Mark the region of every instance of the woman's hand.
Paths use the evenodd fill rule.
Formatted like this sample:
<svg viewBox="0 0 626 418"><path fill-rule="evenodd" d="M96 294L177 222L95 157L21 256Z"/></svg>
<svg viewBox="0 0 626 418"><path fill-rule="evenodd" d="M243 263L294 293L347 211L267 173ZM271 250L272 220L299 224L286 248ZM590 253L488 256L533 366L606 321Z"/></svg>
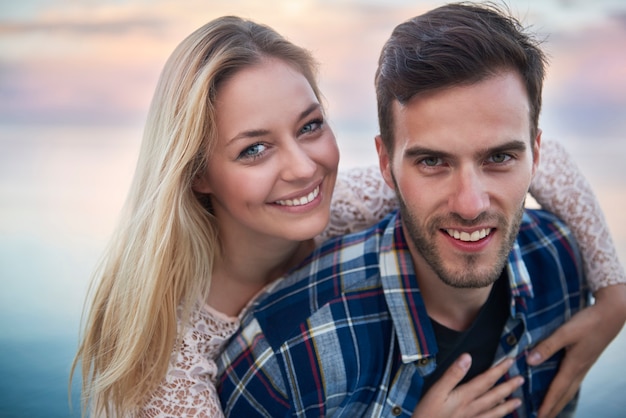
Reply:
<svg viewBox="0 0 626 418"><path fill-rule="evenodd" d="M560 350L566 348L566 354L540 408L538 418L551 418L556 416L576 394L583 379L589 370L604 350L620 331L626 320L626 285L618 284L599 289L594 295L596 299L595 304L580 311L558 329L548 338L536 346L529 354L527 359L528 365L537 366Z"/></svg>
<svg viewBox="0 0 626 418"><path fill-rule="evenodd" d="M507 359L479 375L463 385L457 386L469 370L471 363L471 355L463 354L455 362L428 391L422 398L413 413L412 418L468 418L472 417L491 418L502 417L514 411L522 402L518 399L507 399L516 389L523 384L523 377L517 377L496 386L493 385L506 373L513 363L513 359Z"/></svg>

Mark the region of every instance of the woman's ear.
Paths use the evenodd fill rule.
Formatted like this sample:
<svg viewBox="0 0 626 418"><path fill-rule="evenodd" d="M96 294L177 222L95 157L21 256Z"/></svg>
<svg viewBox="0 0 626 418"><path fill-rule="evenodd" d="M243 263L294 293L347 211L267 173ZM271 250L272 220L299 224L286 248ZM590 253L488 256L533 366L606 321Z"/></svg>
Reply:
<svg viewBox="0 0 626 418"><path fill-rule="evenodd" d="M197 193L206 194L210 194L212 191L208 178L208 174L204 171L195 175L192 185L192 190Z"/></svg>

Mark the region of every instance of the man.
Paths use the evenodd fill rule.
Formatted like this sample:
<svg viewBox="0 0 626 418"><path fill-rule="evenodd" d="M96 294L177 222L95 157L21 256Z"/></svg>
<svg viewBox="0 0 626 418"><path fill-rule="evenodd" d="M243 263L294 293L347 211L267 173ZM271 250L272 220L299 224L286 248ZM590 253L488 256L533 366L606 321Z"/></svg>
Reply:
<svg viewBox="0 0 626 418"><path fill-rule="evenodd" d="M541 132L538 127L545 56L516 22L491 8L466 5L446 5L398 26L383 49L376 78L380 133L376 140L382 174L399 198L400 210L369 230L325 243L305 263L258 301L243 321L241 334L231 343L218 364L225 372L219 392L227 416L411 416L444 416L457 412L467 404L450 404L444 385L457 365L463 373L477 391L464 416L490 411L497 417L516 409L517 416L535 416L560 365L562 350L534 369L526 363L525 353L585 306L588 297L576 244L566 226L549 213L524 210L524 200L539 159ZM489 388L508 368L501 391ZM512 390L515 399L500 403ZM575 399L563 412L573 413Z"/></svg>

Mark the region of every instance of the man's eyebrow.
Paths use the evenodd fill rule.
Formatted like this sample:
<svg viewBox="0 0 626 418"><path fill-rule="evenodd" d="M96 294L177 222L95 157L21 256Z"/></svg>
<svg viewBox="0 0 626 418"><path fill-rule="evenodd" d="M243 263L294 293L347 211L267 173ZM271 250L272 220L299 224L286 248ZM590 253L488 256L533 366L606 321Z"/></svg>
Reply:
<svg viewBox="0 0 626 418"><path fill-rule="evenodd" d="M482 159L487 158L495 154L503 154L509 152L517 152L522 153L527 151L529 143L515 139L493 147L483 149L476 152L476 159Z"/></svg>
<svg viewBox="0 0 626 418"><path fill-rule="evenodd" d="M425 147L417 146L413 146L415 147L411 147L404 152L404 158L413 159L418 157L425 156L441 158L448 158L452 157L452 154L443 151Z"/></svg>
<svg viewBox="0 0 626 418"><path fill-rule="evenodd" d="M519 140L513 140L490 148L486 148L479 151L476 154L481 157L494 154L510 151L518 151L522 152L527 150L528 146L527 142ZM426 156L445 159L454 157L453 154L443 151L426 147L417 146L407 149L404 154L404 157L411 159Z"/></svg>
<svg viewBox="0 0 626 418"><path fill-rule="evenodd" d="M228 142L231 143L238 140L244 139L257 138L265 136L271 133L266 129L252 129L240 132L229 140ZM322 106L318 103L313 103L298 115L298 121L304 119L313 112Z"/></svg>
<svg viewBox="0 0 626 418"><path fill-rule="evenodd" d="M484 149L477 154L482 155L491 155L511 151L525 152L527 149L529 144L525 141L519 140L512 140L508 142L491 148Z"/></svg>

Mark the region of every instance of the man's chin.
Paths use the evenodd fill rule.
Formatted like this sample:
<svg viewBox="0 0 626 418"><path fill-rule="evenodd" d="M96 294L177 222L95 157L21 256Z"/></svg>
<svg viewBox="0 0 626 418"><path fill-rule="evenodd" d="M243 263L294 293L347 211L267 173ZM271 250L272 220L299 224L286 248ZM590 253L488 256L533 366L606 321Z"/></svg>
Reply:
<svg viewBox="0 0 626 418"><path fill-rule="evenodd" d="M438 271L439 278L448 286L460 289L471 289L484 288L492 285L500 276L503 266L500 260L489 264L482 258L474 257L471 262L465 263L457 268L453 271ZM477 266L483 266L492 265L491 269L479 268Z"/></svg>
<svg viewBox="0 0 626 418"><path fill-rule="evenodd" d="M456 277L452 278L448 277L440 277L443 282L447 285L454 288L459 289L478 289L485 288L490 286L496 281L499 276L492 278L487 279L483 276L476 276L474 275L468 276L467 275L463 277Z"/></svg>

